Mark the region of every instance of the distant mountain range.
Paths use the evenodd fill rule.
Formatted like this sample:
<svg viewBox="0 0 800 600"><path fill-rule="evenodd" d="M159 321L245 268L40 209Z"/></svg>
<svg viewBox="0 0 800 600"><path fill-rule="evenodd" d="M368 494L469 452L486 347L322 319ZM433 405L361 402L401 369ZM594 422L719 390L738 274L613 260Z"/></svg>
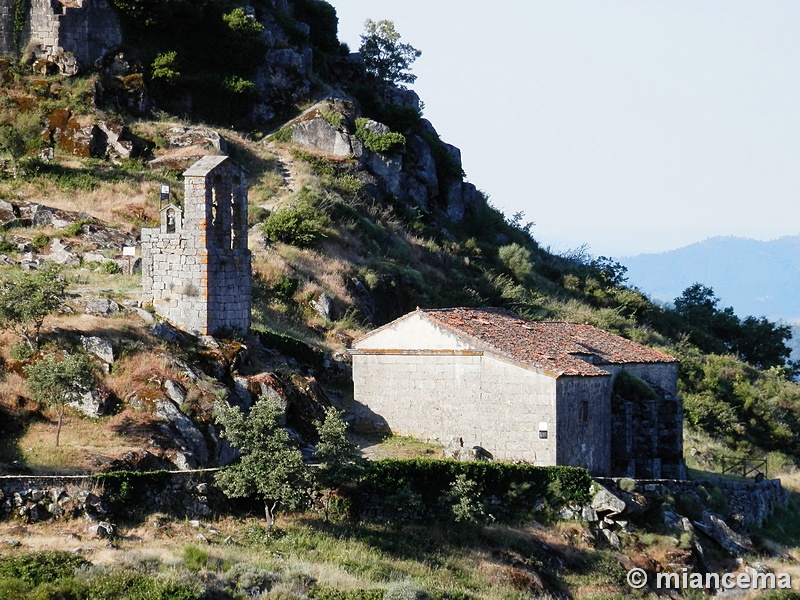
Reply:
<svg viewBox="0 0 800 600"><path fill-rule="evenodd" d="M654 299L670 303L695 281L711 287L720 301L720 308L732 306L739 317L756 316L800 325L800 235L783 237L769 242L737 237L715 237L671 251L620 258L619 262L628 268L628 283L637 287Z"/></svg>

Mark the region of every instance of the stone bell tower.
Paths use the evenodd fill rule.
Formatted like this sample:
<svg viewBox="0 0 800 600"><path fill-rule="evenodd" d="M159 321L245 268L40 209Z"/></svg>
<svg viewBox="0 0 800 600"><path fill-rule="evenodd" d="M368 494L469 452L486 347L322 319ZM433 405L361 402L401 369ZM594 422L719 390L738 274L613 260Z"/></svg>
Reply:
<svg viewBox="0 0 800 600"><path fill-rule="evenodd" d="M141 238L142 264L142 301L153 305L156 313L177 327L195 334L244 333L249 330L251 302L251 256L247 240L247 184L245 171L227 156L205 156L184 172L184 209L171 204L161 209L161 228L142 229Z"/></svg>

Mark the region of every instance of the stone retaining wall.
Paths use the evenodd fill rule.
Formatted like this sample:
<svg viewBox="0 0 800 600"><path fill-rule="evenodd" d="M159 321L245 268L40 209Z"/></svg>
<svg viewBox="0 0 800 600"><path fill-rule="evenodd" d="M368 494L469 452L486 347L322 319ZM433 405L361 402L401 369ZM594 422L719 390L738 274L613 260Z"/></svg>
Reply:
<svg viewBox="0 0 800 600"><path fill-rule="evenodd" d="M727 499L729 516L737 516L745 525L760 527L773 513L777 507L788 504L788 497L779 479L764 480L758 483L754 481L736 481L717 479L697 481L660 479L652 480L638 480L626 480L635 482L634 492L645 496L648 500L662 498L668 495L677 499L688 496L697 497L701 487L708 490L718 487ZM622 492L619 485L621 478L595 478L596 481L616 494ZM630 489L628 483L626 490Z"/></svg>
<svg viewBox="0 0 800 600"><path fill-rule="evenodd" d="M220 493L212 486L214 469L152 473L132 473L125 489L112 489L110 481L100 476L0 476L0 518L17 518L34 522L57 518L84 517L92 520L112 518L125 518L141 512L162 512L188 518L206 517L213 512L213 507L222 505Z"/></svg>

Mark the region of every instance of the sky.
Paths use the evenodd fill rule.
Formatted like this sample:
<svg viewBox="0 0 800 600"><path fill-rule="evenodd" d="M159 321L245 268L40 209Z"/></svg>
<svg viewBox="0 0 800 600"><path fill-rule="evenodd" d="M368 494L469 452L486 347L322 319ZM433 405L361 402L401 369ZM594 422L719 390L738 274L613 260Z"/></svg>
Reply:
<svg viewBox="0 0 800 600"><path fill-rule="evenodd" d="M540 244L558 253L584 248L592 255L620 257L677 248L721 234L767 240L800 233L800 7L798 0L493 0L328 0L337 9L340 39L357 51L365 19L392 19L403 40L423 51L411 70L419 77L412 87L425 103L423 116L431 121L443 140L460 148L467 179L488 195L492 204L509 216L521 210Z"/></svg>

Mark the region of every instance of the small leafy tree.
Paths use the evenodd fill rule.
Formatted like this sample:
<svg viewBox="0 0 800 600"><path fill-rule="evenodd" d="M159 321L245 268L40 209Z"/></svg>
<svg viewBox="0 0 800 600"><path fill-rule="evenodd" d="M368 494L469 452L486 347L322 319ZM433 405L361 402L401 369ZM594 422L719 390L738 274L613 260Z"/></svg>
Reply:
<svg viewBox="0 0 800 600"><path fill-rule="evenodd" d="M301 507L306 500L310 477L300 452L285 430L279 426L280 410L272 399L261 397L253 406L246 417L238 407L220 403L215 406L215 421L224 427L222 434L236 448L241 451L241 460L219 472L216 477L216 482L225 494L231 498L246 497L256 497L263 501L268 530L274 525L276 511L279 505L289 509Z"/></svg>
<svg viewBox="0 0 800 600"><path fill-rule="evenodd" d="M416 75L410 73L410 65L422 55L421 51L406 43L400 42L400 35L395 29L394 22L390 20L381 20L376 22L369 19L365 23L365 29L361 37L360 53L367 72L389 84L404 88L404 84L412 84L416 79Z"/></svg>
<svg viewBox="0 0 800 600"><path fill-rule="evenodd" d="M320 485L329 491L324 504L326 522L328 518L332 493L346 483L357 481L364 473L367 467L366 460L360 455L358 447L346 435L347 425L342 419L339 411L331 407L326 410L325 418L318 431L319 435L319 441L314 456L319 462L319 467L316 471L316 478Z"/></svg>
<svg viewBox="0 0 800 600"><path fill-rule="evenodd" d="M151 67L151 76L152 80L161 82L167 85L173 85L178 81L181 75L178 69L178 64L177 53L174 51L168 51L157 55L153 61Z"/></svg>
<svg viewBox="0 0 800 600"><path fill-rule="evenodd" d="M0 279L0 329L10 330L20 336L33 351L38 347L40 331L45 318L61 306L66 298L66 281L57 265L48 265L40 270L29 273L17 270Z"/></svg>
<svg viewBox="0 0 800 600"><path fill-rule="evenodd" d="M526 248L516 243L512 243L499 248L498 253L498 257L503 264L514 276L518 281L522 281L531 274L533 267L531 260L531 252Z"/></svg>
<svg viewBox="0 0 800 600"><path fill-rule="evenodd" d="M443 500L449 507L452 517L455 522L471 523L475 524L493 521L494 517L486 511L480 498L479 487L477 482L467 477L463 472L456 476Z"/></svg>
<svg viewBox="0 0 800 600"><path fill-rule="evenodd" d="M78 399L82 395L88 392L94 387L96 380L94 365L90 356L84 353L69 354L65 353L53 353L45 356L40 360L23 368L28 377L27 384L31 393L36 400L57 410L58 414L55 443L58 448L64 412L67 404Z"/></svg>

